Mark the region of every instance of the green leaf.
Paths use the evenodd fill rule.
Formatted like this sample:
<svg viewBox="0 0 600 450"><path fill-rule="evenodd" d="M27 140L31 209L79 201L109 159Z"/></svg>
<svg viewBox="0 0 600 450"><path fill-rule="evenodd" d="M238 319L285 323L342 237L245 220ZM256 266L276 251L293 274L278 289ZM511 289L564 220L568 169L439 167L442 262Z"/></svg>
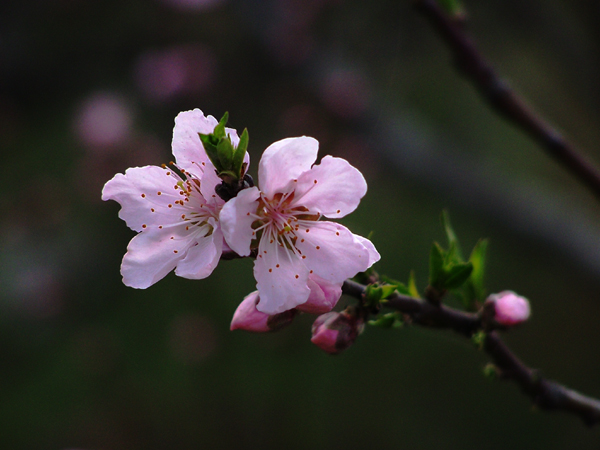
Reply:
<svg viewBox="0 0 600 450"><path fill-rule="evenodd" d="M233 159L232 170L238 174L238 178L242 178L243 174L243 169L242 167L244 159L248 146L249 140L249 135L246 127L240 136L240 140L238 145L234 152Z"/></svg>
<svg viewBox="0 0 600 450"><path fill-rule="evenodd" d="M372 304L379 302L381 299L383 295L383 290L381 287L371 284L373 285L368 285L365 290L365 300L367 300L367 303Z"/></svg>
<svg viewBox="0 0 600 450"><path fill-rule="evenodd" d="M233 147L229 139L221 139L218 145L217 144L217 149L219 161L223 169L222 171L231 170L233 161L234 151Z"/></svg>
<svg viewBox="0 0 600 450"><path fill-rule="evenodd" d="M215 128L212 134L217 138L220 140L225 138L226 136L225 127L228 121L228 112L225 112L223 116L216 127Z"/></svg>
<svg viewBox="0 0 600 450"><path fill-rule="evenodd" d="M443 282L444 274L444 266L445 252L440 246L437 242L434 242L430 253L429 270L429 284L434 287L438 288L442 288L441 283Z"/></svg>
<svg viewBox="0 0 600 450"><path fill-rule="evenodd" d="M408 287L409 295L415 298L420 298L420 297L416 284L416 280L414 271L411 271L409 276Z"/></svg>
<svg viewBox="0 0 600 450"><path fill-rule="evenodd" d="M219 160L217 147L218 141L214 142L214 135L205 135L199 133L199 136L205 150L209 158L215 167L219 172L225 169L221 165Z"/></svg>
<svg viewBox="0 0 600 450"><path fill-rule="evenodd" d="M447 210L443 210L441 218L442 224L444 228L449 245L449 249L448 253L452 255L450 256L453 262L460 262L464 261L460 248L457 237L452 227L449 216Z"/></svg>
<svg viewBox="0 0 600 450"><path fill-rule="evenodd" d="M487 249L489 241L486 239L481 239L476 244L469 258L469 262L473 265L473 271L471 275L470 284L472 288L474 299L480 301L484 301L486 294L484 284L484 277L485 273Z"/></svg>
<svg viewBox="0 0 600 450"><path fill-rule="evenodd" d="M470 262L464 263L456 264L447 269L443 282L444 288L447 289L456 289L463 285L467 280L470 276L473 270L473 266Z"/></svg>
<svg viewBox="0 0 600 450"><path fill-rule="evenodd" d="M382 299L386 299L392 294L396 291L398 286L394 285L390 285L386 284L386 285L381 286L382 292Z"/></svg>
<svg viewBox="0 0 600 450"><path fill-rule="evenodd" d="M399 313L395 312L391 312L380 316L373 320L368 321L369 325L375 326L383 328L390 328L394 327L397 328L403 325L402 317Z"/></svg>

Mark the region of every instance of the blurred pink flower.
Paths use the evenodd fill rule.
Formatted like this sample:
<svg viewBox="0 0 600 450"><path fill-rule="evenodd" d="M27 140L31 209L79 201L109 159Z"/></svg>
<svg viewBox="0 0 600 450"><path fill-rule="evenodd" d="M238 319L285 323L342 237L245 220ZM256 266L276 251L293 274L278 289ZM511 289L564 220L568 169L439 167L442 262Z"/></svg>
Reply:
<svg viewBox="0 0 600 450"><path fill-rule="evenodd" d="M84 144L94 146L108 146L120 144L130 137L133 118L133 114L127 102L117 94L108 92L97 92L85 99L78 109L75 117L74 128L75 133L79 140Z"/></svg>
<svg viewBox="0 0 600 450"><path fill-rule="evenodd" d="M212 85L216 71L216 59L209 48L201 45L172 46L165 49L148 51L140 56L135 64L134 71L134 77L137 84L147 99L158 102L171 100L173 98L181 95L205 92Z"/></svg>
<svg viewBox="0 0 600 450"><path fill-rule="evenodd" d="M494 320L501 325L506 326L514 326L527 320L530 315L530 307L529 302L526 298L522 297L511 291L503 291L499 293L490 295L486 301L486 303L492 303L494 307Z"/></svg>

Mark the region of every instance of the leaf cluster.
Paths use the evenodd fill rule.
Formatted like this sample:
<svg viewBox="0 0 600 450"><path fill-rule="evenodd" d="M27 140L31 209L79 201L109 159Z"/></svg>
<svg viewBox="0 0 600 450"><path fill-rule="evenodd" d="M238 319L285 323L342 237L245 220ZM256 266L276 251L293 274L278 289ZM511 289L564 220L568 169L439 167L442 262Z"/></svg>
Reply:
<svg viewBox="0 0 600 450"><path fill-rule="evenodd" d="M485 265L485 260L488 242L485 238L478 241L467 260L463 258L458 240L450 222L448 214L445 210L442 214L442 223L448 242L448 248L444 249L435 241L430 252L429 271L429 286L439 293L450 291L461 300L466 310L475 310L478 302L482 302L485 297L484 279Z"/></svg>

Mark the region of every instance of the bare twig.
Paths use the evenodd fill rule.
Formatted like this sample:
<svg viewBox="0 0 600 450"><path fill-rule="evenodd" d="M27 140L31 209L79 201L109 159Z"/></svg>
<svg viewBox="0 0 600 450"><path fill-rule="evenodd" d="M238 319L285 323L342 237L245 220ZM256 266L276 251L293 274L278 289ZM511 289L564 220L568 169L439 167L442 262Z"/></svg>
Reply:
<svg viewBox="0 0 600 450"><path fill-rule="evenodd" d="M536 371L527 367L503 342L495 331L491 331L486 334L483 349L491 358L500 371L503 378L514 380L533 401L536 406L545 410L562 410L579 416L587 425L592 426L600 422L600 401L581 394L553 381L544 378ZM444 328L451 329L468 338L477 332L482 330L482 321L480 315L457 310L443 305L436 306L432 303L401 294L394 294L387 299L385 306L403 313L412 318L412 323L427 327ZM344 293L361 300L365 292L366 286L347 279L342 288Z"/></svg>
<svg viewBox="0 0 600 450"><path fill-rule="evenodd" d="M532 109L520 96L516 94L506 82L500 78L486 59L480 54L471 38L466 34L463 24L449 16L438 4L436 0L415 0L415 6L433 25L452 51L458 68L473 84L488 101L496 111L533 137L546 151L550 155L567 168L600 199L600 171L554 128L538 115Z"/></svg>

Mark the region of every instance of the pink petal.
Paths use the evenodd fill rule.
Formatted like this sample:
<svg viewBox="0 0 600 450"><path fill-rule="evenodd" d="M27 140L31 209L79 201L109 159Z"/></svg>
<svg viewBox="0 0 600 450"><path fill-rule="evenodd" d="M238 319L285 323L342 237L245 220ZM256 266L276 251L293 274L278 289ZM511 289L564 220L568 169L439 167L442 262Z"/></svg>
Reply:
<svg viewBox="0 0 600 450"><path fill-rule="evenodd" d="M172 176L167 175L169 171L157 166L146 166L139 168L130 168L123 174L117 174L105 184L102 193L102 200L116 200L122 207L118 215L132 229L139 232L155 225L169 225L180 221L178 217L181 213L176 209L174 201L180 199L179 191L174 189L176 181ZM171 209L167 206L171 204Z"/></svg>
<svg viewBox="0 0 600 450"><path fill-rule="evenodd" d="M298 177L298 181L295 190L294 204L305 206L311 211L319 212L328 217L337 218L344 216L355 210L367 190L367 184L361 173L344 159L329 156L325 156L320 163Z"/></svg>
<svg viewBox="0 0 600 450"><path fill-rule="evenodd" d="M124 284L131 287L145 289L166 276L185 255L191 243L190 237L185 235L185 225L140 233L131 240L129 244L121 266Z"/></svg>
<svg viewBox="0 0 600 450"><path fill-rule="evenodd" d="M180 112L175 119L172 142L172 151L178 165L183 168L193 172L193 168L198 164L206 163L208 157L197 133L208 134L213 132L218 122L215 118L211 116L205 117L203 113L199 108L189 111Z"/></svg>
<svg viewBox="0 0 600 450"><path fill-rule="evenodd" d="M225 203L223 199L216 194L215 189L216 186L221 184L222 180L218 176L215 167L209 159L205 165L205 169L201 178L200 191L202 195L206 200L209 205L221 207Z"/></svg>
<svg viewBox="0 0 600 450"><path fill-rule="evenodd" d="M219 218L222 232L229 247L241 256L248 256L250 253L250 245L254 235L251 225L255 220L254 213L255 215L258 205L258 199L260 195L258 188L254 187L240 191L236 197L226 202L221 211Z"/></svg>
<svg viewBox="0 0 600 450"><path fill-rule="evenodd" d="M257 310L256 306L259 300L258 291L255 291L245 297L238 307L235 312L230 326L230 330L240 329L253 332L266 332L271 331L267 323L270 316Z"/></svg>
<svg viewBox="0 0 600 450"><path fill-rule="evenodd" d="M193 279L202 279L207 277L213 272L220 260L223 240L222 234L214 219L208 221L214 228L212 235L197 239L197 244L190 247L184 259L179 262L175 270L176 275L184 278Z"/></svg>
<svg viewBox="0 0 600 450"><path fill-rule="evenodd" d="M369 255L368 267L370 267L381 259L380 255L371 241L363 237L358 235L354 235L354 238L360 242L367 250Z"/></svg>
<svg viewBox="0 0 600 450"><path fill-rule="evenodd" d="M340 283L331 283L313 273L309 275L308 283L307 284L311 292L307 301L296 308L300 311L311 314L322 314L331 311L341 297L342 291Z"/></svg>
<svg viewBox="0 0 600 450"><path fill-rule="evenodd" d="M272 144L264 151L259 164L259 183L262 191L268 198L279 192L285 192L289 189L289 185L295 181L301 174L309 169L316 159L318 151L318 141L310 137L302 136L304 137L289 138L278 141Z"/></svg>
<svg viewBox="0 0 600 450"><path fill-rule="evenodd" d="M199 165L202 169L209 160L198 134L211 134L218 122L213 116L204 116L203 112L199 109L181 112L175 119L175 124L173 132L172 147L172 151L178 165L184 169L197 174ZM226 126L225 130L235 148L239 143L239 138L235 129L227 128ZM245 161L249 162L249 157L246 153Z"/></svg>
<svg viewBox="0 0 600 450"><path fill-rule="evenodd" d="M257 282L257 288L260 294L260 301L257 307L259 311L272 315L294 308L307 300L310 294L310 290L307 285L308 279L308 270L298 257L294 255L289 256L289 250L276 243L264 245L262 240L259 249L259 254L254 265L254 275Z"/></svg>
<svg viewBox="0 0 600 450"><path fill-rule="evenodd" d="M315 222L310 228L299 228L296 246L305 257L304 262L315 274L333 283L341 283L345 280L367 269L370 265L369 251L359 240L355 239L355 235L342 225L326 221Z"/></svg>

